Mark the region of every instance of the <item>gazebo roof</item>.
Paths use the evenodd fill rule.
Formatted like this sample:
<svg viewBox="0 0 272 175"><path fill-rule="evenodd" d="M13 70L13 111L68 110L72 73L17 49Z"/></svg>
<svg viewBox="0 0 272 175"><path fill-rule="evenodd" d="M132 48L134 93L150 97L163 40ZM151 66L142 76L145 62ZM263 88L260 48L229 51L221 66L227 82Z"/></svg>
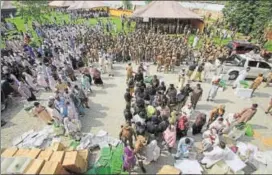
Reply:
<svg viewBox="0 0 272 175"><path fill-rule="evenodd" d="M53 1L49 3L49 6L56 7L68 7L74 3L74 1Z"/></svg>
<svg viewBox="0 0 272 175"><path fill-rule="evenodd" d="M202 20L202 17L193 12L188 9L184 8L178 1L153 1L151 2L145 6L134 11L132 17L151 18L165 18L186 19L197 19Z"/></svg>
<svg viewBox="0 0 272 175"><path fill-rule="evenodd" d="M16 9L16 7L12 5L12 1L1 1L1 9L6 9L4 10L11 9Z"/></svg>
<svg viewBox="0 0 272 175"><path fill-rule="evenodd" d="M69 6L68 10L84 9L89 9L101 7L107 7L110 5L103 3L105 2L99 1L77 1L77 2L73 4L70 6Z"/></svg>

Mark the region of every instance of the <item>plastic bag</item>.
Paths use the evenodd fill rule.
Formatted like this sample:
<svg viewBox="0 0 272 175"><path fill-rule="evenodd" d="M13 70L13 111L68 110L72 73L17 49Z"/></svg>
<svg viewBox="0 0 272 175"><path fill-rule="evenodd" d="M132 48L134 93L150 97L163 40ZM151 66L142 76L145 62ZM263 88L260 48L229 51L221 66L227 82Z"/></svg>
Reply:
<svg viewBox="0 0 272 175"><path fill-rule="evenodd" d="M245 135L251 137L255 134L254 133L253 129L251 125L247 124L246 126Z"/></svg>

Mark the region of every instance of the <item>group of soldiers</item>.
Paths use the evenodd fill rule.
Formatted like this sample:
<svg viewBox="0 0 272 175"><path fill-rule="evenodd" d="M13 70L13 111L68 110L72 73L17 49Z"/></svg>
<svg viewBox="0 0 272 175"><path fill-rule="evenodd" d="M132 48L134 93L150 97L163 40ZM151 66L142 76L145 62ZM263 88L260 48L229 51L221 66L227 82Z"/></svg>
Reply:
<svg viewBox="0 0 272 175"><path fill-rule="evenodd" d="M193 27L191 24L187 23L175 23L177 22L167 23L155 22L149 23L137 22L136 25L136 29L142 29L145 31L152 30L156 33L178 34L199 33L199 30L194 28Z"/></svg>
<svg viewBox="0 0 272 175"><path fill-rule="evenodd" d="M157 33L152 30L145 31L145 30L141 28L129 33L121 32L114 36L110 33L99 31L89 30L89 34L77 37L77 43L84 43L85 47L85 56L91 59L91 62L96 62L99 58L99 54L107 53L112 55L114 60L119 62L134 61L137 65L141 62L152 62L157 64L157 71L162 71L162 67L164 72L174 71L175 65L179 66L182 63L187 63L191 61L215 61L216 58L223 57L227 57L228 53L224 47L217 47L204 35L198 35L198 37L203 37L203 42L202 47L194 50L188 42L190 34L170 36L165 34Z"/></svg>

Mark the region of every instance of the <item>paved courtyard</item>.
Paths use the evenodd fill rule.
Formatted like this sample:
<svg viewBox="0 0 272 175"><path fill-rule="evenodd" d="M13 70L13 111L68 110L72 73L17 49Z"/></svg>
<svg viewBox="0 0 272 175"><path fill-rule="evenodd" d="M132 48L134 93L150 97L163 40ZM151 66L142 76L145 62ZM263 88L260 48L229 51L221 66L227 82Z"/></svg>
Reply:
<svg viewBox="0 0 272 175"><path fill-rule="evenodd" d="M113 136L118 137L120 126L124 122L123 111L125 106L125 102L123 96L126 88L125 79L125 70L126 64L114 64L114 71L115 77L110 78L106 75L103 75L103 80L105 84L104 88L98 87L93 87L94 92L90 97L90 109L86 110L86 115L81 119L83 127L83 132L92 132L96 133L98 130L103 129ZM272 88L263 88L263 85L256 91L255 96L251 99L243 99L235 96L234 91L230 86L223 92L219 92L214 102L206 102L206 98L211 84L206 83L202 83L204 94L201 101L197 105L196 111L200 111L209 114L210 110L217 105L222 104L226 104L226 114L240 111L246 107L250 107L252 103L258 103L259 105L258 112L249 123L252 124L255 134L253 138L246 137L242 138L247 142L250 142L258 146L262 150L268 150L272 148L272 138L271 134L272 124L271 120L272 116L266 115L264 111L267 107L269 100L269 98L272 94ZM32 129L38 129L44 126L43 122L36 118L31 117L23 110L24 102L20 100L13 100L6 111L2 112L2 118L8 123L3 127L1 129L1 147L7 147L12 145L12 140L23 133ZM147 173L156 173L158 169L165 164L173 164L174 160L167 152L163 152L157 163L150 164L147 168ZM170 73L169 74L157 73L155 66L151 66L150 73L158 75L158 77L166 82L167 86L171 83L177 84L178 75ZM53 93L41 92L38 97L40 101L46 105L48 97L53 95ZM201 138L198 136L194 138L198 141L198 146ZM136 70L136 66L134 65L134 70ZM192 134L189 130L189 136ZM196 82L191 85L194 86Z"/></svg>

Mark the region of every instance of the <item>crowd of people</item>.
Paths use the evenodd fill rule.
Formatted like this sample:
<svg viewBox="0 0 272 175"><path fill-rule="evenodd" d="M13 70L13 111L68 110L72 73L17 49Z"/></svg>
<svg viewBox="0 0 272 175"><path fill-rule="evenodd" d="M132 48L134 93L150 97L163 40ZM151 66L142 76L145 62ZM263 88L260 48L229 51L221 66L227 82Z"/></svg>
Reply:
<svg viewBox="0 0 272 175"><path fill-rule="evenodd" d="M127 88L124 97L126 104L124 111L124 118L126 122L121 128L120 138L124 143L130 154L133 152L133 155L140 160L144 157L146 159L155 161L158 159L157 152L152 155L146 152L145 147L152 147L152 150L160 149L160 143L168 148L170 152L175 147L177 141L177 151L174 155L175 159L189 158L190 153L195 152L194 145L194 138L186 136L189 130L193 135L202 134L202 151L205 158L200 162L206 165L206 168L210 168L215 159L223 158L227 153L225 144L221 136L226 135L236 140L241 136L237 126L244 128L246 124L257 113L258 104L254 104L250 107L244 109L234 114L226 114L226 109L225 105L221 105L217 106L211 111L209 116L200 112L196 113L197 102L202 98L203 90L199 83L193 88L189 83L177 90L173 83L166 87L164 82L159 80L155 74L151 79L147 80L146 71L142 63L138 66L137 71L134 71L130 63L127 67ZM130 172L135 164L132 162L127 170ZM190 121L195 117L194 123ZM208 99L211 98L209 94ZM133 142L133 135L135 138Z"/></svg>
<svg viewBox="0 0 272 175"><path fill-rule="evenodd" d="M114 78L113 67L114 61L123 62L135 62L138 67L135 72L131 63L126 68L126 79L127 87L124 97L126 104L124 111L125 124L121 126L120 138L125 144L124 168L129 172L133 169L137 158L143 171L142 157L144 156L147 163L157 160L160 154L159 141L163 140L163 144L170 150L177 145L176 159L188 158L194 147L194 139L187 136L189 130L193 135L202 134L202 145L205 158L201 161L208 168L212 166L209 160L213 159L215 155L221 157L225 155L226 145L220 138L224 134L237 138L237 128L242 128L257 113L258 103L232 115L226 115L226 109L224 105L219 105L212 110L209 117L202 113L196 114L194 123L190 123L204 90L201 86L201 82L210 80L212 85L207 96L207 101L213 101L221 84L219 75L221 74L220 65L215 67L215 59L220 58L224 59L229 55L223 47L218 48L208 39L213 36L208 30L201 35L196 35L192 46L187 42L191 32L188 26L184 31L185 35L178 37L171 36L157 32L152 29L147 32L142 27L130 33L121 32L114 36L109 32L114 29L110 24L104 25L99 23L94 27L89 27L85 25L76 25L68 24L64 26L53 25L35 26L35 30L42 41L41 46L31 46L32 39L30 34L25 33L15 40L7 41L6 49L2 49L2 70L1 79L5 82L2 87L5 97L12 93L16 96L20 96L30 102L34 102L33 114L49 125L65 128L65 134L77 140L81 139L81 124L80 119L87 111L89 107L89 96L92 92L92 85L103 86L102 73ZM174 72L176 65L185 64L180 71L177 85L171 84L167 88L165 82L159 80L156 75L150 76L149 63L156 63L158 72L163 70L166 74L170 71ZM36 93L41 90L50 91L55 93L48 100L48 105L42 105L36 97ZM195 50L199 37L204 37L203 47L196 52ZM250 87L255 90L264 79L258 77ZM191 87L194 80L199 82L196 86ZM212 71L216 72L216 77L212 79ZM238 86L236 81L234 87ZM210 152L211 148L216 148ZM271 105L267 112L271 109Z"/></svg>
<svg viewBox="0 0 272 175"><path fill-rule="evenodd" d="M108 14L107 10L101 9L97 9L99 10L85 10L87 11L81 10L73 11L69 14L71 14L71 18L74 19L80 18L83 19L81 18L88 19L92 18L105 17L109 17L109 12Z"/></svg>

